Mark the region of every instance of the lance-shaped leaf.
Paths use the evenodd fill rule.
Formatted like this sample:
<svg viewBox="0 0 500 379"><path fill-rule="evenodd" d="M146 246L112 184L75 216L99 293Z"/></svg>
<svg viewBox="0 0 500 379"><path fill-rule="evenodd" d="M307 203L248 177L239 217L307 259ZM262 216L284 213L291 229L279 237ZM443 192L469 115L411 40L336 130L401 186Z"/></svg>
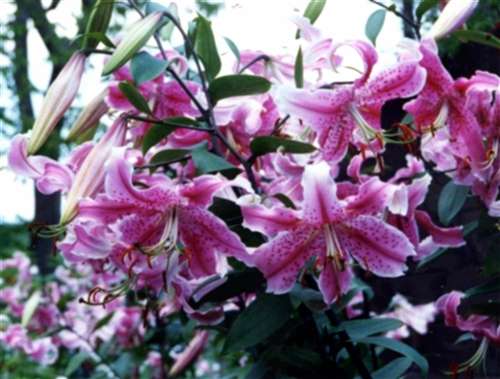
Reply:
<svg viewBox="0 0 500 379"><path fill-rule="evenodd" d="M403 325L402 322L396 319L388 318L376 318L372 319L368 319L352 320L342 322L341 326L345 329L348 335L354 340L358 340L369 336L375 334L385 332L392 330L397 329Z"/></svg>
<svg viewBox="0 0 500 379"><path fill-rule="evenodd" d="M303 57L302 50L299 46L299 49L296 56L294 68L294 72L295 86L298 88L303 88L304 84L304 76Z"/></svg>
<svg viewBox="0 0 500 379"><path fill-rule="evenodd" d="M408 369L412 365L412 360L406 357L401 357L393 360L386 365L372 373L371 375L373 379L400 378Z"/></svg>
<svg viewBox="0 0 500 379"><path fill-rule="evenodd" d="M163 150L154 155L150 160L150 164L159 166L162 165L167 165L180 160L187 157L190 151L185 149L166 149L168 150Z"/></svg>
<svg viewBox="0 0 500 379"><path fill-rule="evenodd" d="M139 52L131 61L131 71L132 77L136 85L139 85L147 81L153 80L157 77L162 74L168 65L167 61L155 58L146 52Z"/></svg>
<svg viewBox="0 0 500 379"><path fill-rule="evenodd" d="M322 12L326 4L326 0L311 0L306 8L304 12L304 17L306 17L310 22L312 25L316 21ZM300 35L300 31L297 31L296 36L297 39Z"/></svg>
<svg viewBox="0 0 500 379"><path fill-rule="evenodd" d="M221 172L228 176L233 177L239 173L239 169L227 161L225 159L206 150L206 146L205 144L197 148L192 151L192 158L194 163L196 167L200 173L208 173Z"/></svg>
<svg viewBox="0 0 500 379"><path fill-rule="evenodd" d="M240 60L240 53L238 48L236 44L230 38L226 37L224 37L225 40L232 53L234 54L239 64Z"/></svg>
<svg viewBox="0 0 500 379"><path fill-rule="evenodd" d="M157 122L159 123L155 124L148 130L143 139L142 150L144 154L153 146L157 144L171 133L179 126L196 126L197 122L192 119L184 117L173 117Z"/></svg>
<svg viewBox="0 0 500 379"><path fill-rule="evenodd" d="M101 34L105 36L112 14L113 10L114 1L106 0L97 0L94 5L92 9L87 23L84 37L82 43L82 49L94 49L102 40L90 34L95 33Z"/></svg>
<svg viewBox="0 0 500 379"><path fill-rule="evenodd" d="M445 225L448 225L455 216L461 209L465 203L468 192L468 187L459 185L457 185L451 181L445 185L440 194L438 202L438 214L440 222Z"/></svg>
<svg viewBox="0 0 500 379"><path fill-rule="evenodd" d="M460 30L453 33L453 36L464 42L472 42L492 47L500 50L500 39L494 35L490 33L474 30Z"/></svg>
<svg viewBox="0 0 500 379"><path fill-rule="evenodd" d="M201 59L204 65L208 79L211 80L215 78L221 69L221 63L212 29L211 24L208 20L201 16L196 19L196 26L194 50Z"/></svg>
<svg viewBox="0 0 500 379"><path fill-rule="evenodd" d="M140 48L144 46L149 39L155 32L160 24L163 16L161 12L154 12L135 23L128 29L126 34L118 45L116 49L104 66L102 75L108 75L126 63Z"/></svg>
<svg viewBox="0 0 500 379"><path fill-rule="evenodd" d="M232 97L241 96L260 94L267 92L271 88L271 83L266 79L262 77L250 75L229 75L216 78L210 85L208 91L214 105L219 100Z"/></svg>
<svg viewBox="0 0 500 379"><path fill-rule="evenodd" d="M41 292L39 291L35 291L26 302L22 315L21 322L22 327L26 327L29 323L37 308L40 302L41 298Z"/></svg>
<svg viewBox="0 0 500 379"><path fill-rule="evenodd" d="M475 287L468 289L465 293L465 297L470 297L478 295L482 295L494 293L500 293L500 280L497 278L493 278L485 283Z"/></svg>
<svg viewBox="0 0 500 379"><path fill-rule="evenodd" d="M265 155L266 154L275 152L279 150L286 153L301 154L314 152L316 149L313 145L306 143L278 137L274 136L260 136L253 139L250 145L252 152L255 156Z"/></svg>
<svg viewBox="0 0 500 379"><path fill-rule="evenodd" d="M429 369L428 361L421 354L411 347L399 341L392 339L384 337L368 337L363 339L358 340L359 343L371 344L379 346L396 352L412 360L421 370L422 376L426 377Z"/></svg>
<svg viewBox="0 0 500 379"><path fill-rule="evenodd" d="M128 82L121 82L118 86L120 90L123 94L136 109L147 114L152 114L148 104L146 100L139 91L132 83Z"/></svg>
<svg viewBox="0 0 500 379"><path fill-rule="evenodd" d="M386 10L377 10L371 14L368 19L365 28L365 33L367 37L375 46L376 40L383 26L385 20Z"/></svg>
<svg viewBox="0 0 500 379"><path fill-rule="evenodd" d="M419 22L422 19L423 15L432 8L438 5L439 1L440 0L422 0L419 4L416 10L416 17Z"/></svg>
<svg viewBox="0 0 500 379"><path fill-rule="evenodd" d="M261 342L270 336L286 323L293 309L288 296L279 296L264 294L256 298L252 304L241 313L233 324L226 339L225 351L235 351L250 347Z"/></svg>

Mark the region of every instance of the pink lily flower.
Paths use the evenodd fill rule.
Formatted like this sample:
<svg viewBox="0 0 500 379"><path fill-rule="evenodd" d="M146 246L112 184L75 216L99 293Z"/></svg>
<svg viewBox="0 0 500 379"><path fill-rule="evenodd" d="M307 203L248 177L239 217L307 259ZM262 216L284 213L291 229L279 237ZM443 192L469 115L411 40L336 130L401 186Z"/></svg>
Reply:
<svg viewBox="0 0 500 379"><path fill-rule="evenodd" d="M246 250L238 236L229 230L223 222L205 208L210 204L214 193L226 185L225 181L210 176L198 177L191 184L178 188L171 181L164 177L157 177L150 183L142 184L147 187L143 189L133 184L132 166L122 159L116 159L110 164L105 182L105 193L100 195L96 199L80 202L79 215L86 218L91 218L110 225L117 236L116 241L108 252L115 263L129 273L158 266L150 264L152 258L168 257L170 253L179 248L178 243L182 244L181 251L188 264L190 271L195 278L219 273L225 264L225 256L233 256L241 260L246 256ZM126 261L131 262L127 268L123 266ZM165 267L159 263L158 267Z"/></svg>
<svg viewBox="0 0 500 379"><path fill-rule="evenodd" d="M500 347L500 324L494 318L483 315L477 315L473 314L465 318L458 313L458 308L464 295L464 294L458 291L452 291L442 296L437 300L436 305L438 309L444 316L446 325L457 328L463 331L470 332L478 338L484 337L494 344Z"/></svg>
<svg viewBox="0 0 500 379"><path fill-rule="evenodd" d="M427 72L427 78L424 88L417 98L404 105L405 110L413 115L416 125L424 132L428 131L432 134L437 130L447 125L449 131L451 145L456 155L464 158L473 169L480 170L485 167L486 157L480 128L474 116L466 106L466 98L464 94L464 86L462 81L455 82L443 66L437 53L437 48L433 40L425 40L420 43L419 49L422 56L421 65Z"/></svg>
<svg viewBox="0 0 500 379"><path fill-rule="evenodd" d="M361 56L365 65L365 70L362 76L351 85L340 86L332 90L326 89L309 90L280 87L278 96L280 111L298 118L318 134L318 138L323 158L331 163L336 163L342 160L346 153L350 142L357 141L368 145L374 140L378 140L379 149L383 147L382 130L380 124L381 110L384 103L389 100L397 98L405 98L413 96L420 92L425 82L425 70L418 65L418 60L404 61L371 77L372 68L377 60L377 54L373 47L367 43L359 41L349 43Z"/></svg>
<svg viewBox="0 0 500 379"><path fill-rule="evenodd" d="M323 162L306 167L302 181L304 201L302 211L298 212L285 208L276 208L271 211L249 214L252 209L242 209L245 220L245 226L275 237L255 250L251 257L251 262L266 276L268 292L285 293L292 288L299 272L308 260L315 256L317 265L321 272L318 284L326 303L330 304L348 289L353 275L350 266L352 257L366 270L383 277L394 277L402 275L406 267L406 257L415 255L415 250L403 233L382 221L377 215L388 205L389 192L385 184L375 179L362 184L357 195L341 201L337 196L337 188L330 175L330 167Z"/></svg>

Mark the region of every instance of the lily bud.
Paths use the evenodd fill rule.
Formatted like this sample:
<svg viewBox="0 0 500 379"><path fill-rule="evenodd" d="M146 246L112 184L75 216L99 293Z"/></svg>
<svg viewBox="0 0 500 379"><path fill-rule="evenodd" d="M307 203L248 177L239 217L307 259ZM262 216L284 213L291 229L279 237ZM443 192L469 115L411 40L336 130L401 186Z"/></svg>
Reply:
<svg viewBox="0 0 500 379"><path fill-rule="evenodd" d="M197 331L195 335L191 340L185 350L180 353L177 357L175 361L168 374L172 377L179 375L182 372L201 354L208 340L209 335L207 330L200 330L202 331Z"/></svg>
<svg viewBox="0 0 500 379"><path fill-rule="evenodd" d="M76 216L78 209L78 202L83 198L93 196L103 184L105 175L105 165L112 152L113 147L121 146L125 143L126 127L126 117L119 117L107 131L101 139L96 143L83 162L75 177L71 188L69 191L64 211L61 217L60 224L64 225L70 222Z"/></svg>
<svg viewBox="0 0 500 379"><path fill-rule="evenodd" d="M46 141L51 133L72 103L77 93L83 73L86 57L82 52L75 52L50 86L43 101L40 113L36 119L32 129L27 149L29 155L36 153Z"/></svg>
<svg viewBox="0 0 500 379"><path fill-rule="evenodd" d="M108 75L126 63L149 39L155 32L160 23L163 16L161 12L154 12L132 25L128 30L126 34L116 48L114 52L106 63L103 69L102 75Z"/></svg>
<svg viewBox="0 0 500 379"><path fill-rule="evenodd" d="M446 5L438 18L431 28L428 36L436 40L437 40L447 35L462 26L472 14L478 4L478 0L450 0Z"/></svg>
<svg viewBox="0 0 500 379"><path fill-rule="evenodd" d="M90 14L88 22L86 26L85 35L83 39L82 45L82 49L94 49L100 42L98 38L93 37L88 34L93 33L106 33L112 14L113 10L114 0L97 0Z"/></svg>
<svg viewBox="0 0 500 379"><path fill-rule="evenodd" d="M70 131L67 139L73 141L93 127L98 123L102 116L108 112L109 108L105 102L105 98L107 94L107 89L105 89L97 96L82 110Z"/></svg>

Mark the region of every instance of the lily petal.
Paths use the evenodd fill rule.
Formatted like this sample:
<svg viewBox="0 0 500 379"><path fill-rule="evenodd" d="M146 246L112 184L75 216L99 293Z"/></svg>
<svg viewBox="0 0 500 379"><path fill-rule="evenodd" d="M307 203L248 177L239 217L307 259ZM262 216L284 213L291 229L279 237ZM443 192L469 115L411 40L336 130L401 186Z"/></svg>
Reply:
<svg viewBox="0 0 500 379"><path fill-rule="evenodd" d="M299 221L299 217L297 216L296 211L286 208L277 206L270 208L268 208L260 204L250 204L246 205L241 205L241 209L244 220L243 225L244 226L252 230L258 231L268 236L273 236L284 230L289 230L295 227Z"/></svg>
<svg viewBox="0 0 500 379"><path fill-rule="evenodd" d="M323 296L325 303L329 305L331 304L343 294L348 291L352 281L353 275L351 270L348 266L342 271L338 271L335 266L334 262L327 259L324 267L321 272L318 283L319 288Z"/></svg>

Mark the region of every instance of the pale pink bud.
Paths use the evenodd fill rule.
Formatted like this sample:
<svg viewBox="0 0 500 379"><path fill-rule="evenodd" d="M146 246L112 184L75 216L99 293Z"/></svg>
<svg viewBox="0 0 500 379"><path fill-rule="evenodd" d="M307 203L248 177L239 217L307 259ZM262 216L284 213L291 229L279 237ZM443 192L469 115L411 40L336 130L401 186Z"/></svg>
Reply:
<svg viewBox="0 0 500 379"><path fill-rule="evenodd" d="M69 222L76 216L78 209L78 202L82 199L88 197L92 197L101 187L104 182L105 172L105 166L107 161L111 155L113 147L121 146L125 143L126 127L126 117L119 117L92 149L86 157L80 168L76 174L71 188L68 193L66 204L60 223L65 225Z"/></svg>
<svg viewBox="0 0 500 379"><path fill-rule="evenodd" d="M34 123L31 133L28 145L28 154L31 155L35 153L40 149L72 103L77 93L84 70L86 56L80 52L75 52L50 86L44 98L40 112Z"/></svg>
<svg viewBox="0 0 500 379"><path fill-rule="evenodd" d="M179 374L187 368L199 355L203 350L208 340L208 331L203 330L201 331L197 331L195 335L191 340L185 350L180 353L177 357L175 361L168 374L168 375L173 377Z"/></svg>
<svg viewBox="0 0 500 379"><path fill-rule="evenodd" d="M74 140L80 136L93 127L97 125L102 116L108 112L109 108L104 100L107 95L107 89L105 89L93 99L90 102L81 112L78 117L71 129L68 135L68 140Z"/></svg>
<svg viewBox="0 0 500 379"><path fill-rule="evenodd" d="M478 4L478 0L450 0L446 5L438 18L431 28L428 36L436 40L437 40L447 35L462 26L472 14Z"/></svg>

